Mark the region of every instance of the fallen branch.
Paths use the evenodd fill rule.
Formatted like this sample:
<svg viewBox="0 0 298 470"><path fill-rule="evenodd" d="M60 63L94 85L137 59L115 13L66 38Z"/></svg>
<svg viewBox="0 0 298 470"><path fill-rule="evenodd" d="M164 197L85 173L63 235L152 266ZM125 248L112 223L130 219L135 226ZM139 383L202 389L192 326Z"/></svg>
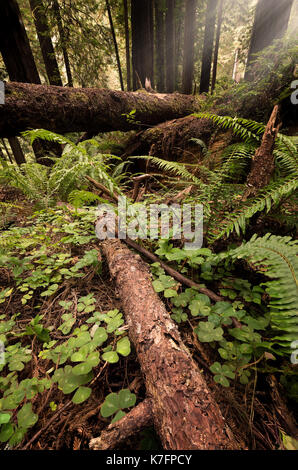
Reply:
<svg viewBox="0 0 298 470"><path fill-rule="evenodd" d="M111 424L101 433L100 437L92 439L90 442L89 447L94 450L106 450L113 449L128 438L138 433L147 427L151 426L153 423L152 404L150 399L146 399L134 408L120 420L115 423Z"/></svg>

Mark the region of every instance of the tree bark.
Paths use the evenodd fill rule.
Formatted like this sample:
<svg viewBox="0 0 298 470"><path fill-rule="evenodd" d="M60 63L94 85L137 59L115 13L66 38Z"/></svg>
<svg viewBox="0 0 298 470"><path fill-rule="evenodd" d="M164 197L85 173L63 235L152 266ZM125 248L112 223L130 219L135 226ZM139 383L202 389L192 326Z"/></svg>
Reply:
<svg viewBox="0 0 298 470"><path fill-rule="evenodd" d="M142 3L138 0L131 0L131 14L132 36L132 54L133 76L133 89L135 90L145 86L145 82L146 78L150 80L153 85L154 81L153 60L153 0L142 0Z"/></svg>
<svg viewBox="0 0 298 470"><path fill-rule="evenodd" d="M18 137L12 137L8 138L10 146L16 162L18 164L16 165L20 165L27 162L26 161L26 160L20 144L18 139L16 138Z"/></svg>
<svg viewBox="0 0 298 470"><path fill-rule="evenodd" d="M62 81L58 65L56 58L49 27L43 4L43 0L30 0L30 5L36 29L45 65L48 78L51 85L62 86Z"/></svg>
<svg viewBox="0 0 298 470"><path fill-rule="evenodd" d="M40 79L31 48L27 34L22 19L20 10L16 0L11 0L8 2L1 0L0 5L0 49L10 80L20 82L41 84ZM47 144L36 141L32 145L37 161L45 156L47 150L53 150L53 147L57 152L57 146ZM18 157L19 159L21 149L18 147ZM8 136L13 138L16 134L12 133ZM18 144L14 141L14 149ZM20 160L25 160L25 156Z"/></svg>
<svg viewBox="0 0 298 470"><path fill-rule="evenodd" d="M79 89L17 83L5 83L5 104L0 106L0 136L14 136L27 129L44 128L62 134L69 132L78 132L85 131L87 127L89 132L97 133L115 130L120 130L124 131L139 128L139 121L146 127L168 120L174 117L182 117L198 110L197 103L195 97L177 94L169 95L152 94L143 92L136 93L86 88ZM135 121L126 117L132 110L136 110Z"/></svg>
<svg viewBox="0 0 298 470"><path fill-rule="evenodd" d="M155 0L155 14L156 36L156 61L157 91L161 93L165 93L165 19L164 10L159 0Z"/></svg>
<svg viewBox="0 0 298 470"><path fill-rule="evenodd" d="M130 437L137 434L153 424L152 404L150 399L146 399L134 408L125 416L120 420L115 423L110 424L101 434L100 437L92 439L89 445L92 450L107 450L112 449Z"/></svg>
<svg viewBox="0 0 298 470"><path fill-rule="evenodd" d="M31 83L41 83L28 38L21 16L20 10L16 0L4 1L6 0L1 0L0 5L0 49L10 80Z"/></svg>
<svg viewBox="0 0 298 470"><path fill-rule="evenodd" d="M120 58L119 53L118 45L115 32L114 26L111 9L110 5L109 0L106 0L106 6L108 14L111 31L112 35L115 52L119 76L120 86L121 86L121 90L124 91L124 85L122 73Z"/></svg>
<svg viewBox="0 0 298 470"><path fill-rule="evenodd" d="M246 182L247 188L243 198L244 201L249 197L256 195L260 189L268 185L274 171L275 166L273 152L276 138L281 125L279 115L279 105L276 105L274 108L265 130L260 147L257 149L252 162L252 166Z"/></svg>
<svg viewBox="0 0 298 470"><path fill-rule="evenodd" d="M279 39L283 37L287 30L293 2L293 0L259 0L256 8L254 22L249 51L245 76L245 80L254 80L253 71L251 66L255 57L254 55L270 45L275 39Z"/></svg>
<svg viewBox="0 0 298 470"><path fill-rule="evenodd" d="M201 153L201 148L194 142L190 139L195 138L203 140L207 146L215 129L214 124L209 120L204 120L191 116L185 117L162 123L152 128L139 133L132 137L127 146L124 156L137 155L151 155L171 161L190 162L195 158L194 163L198 163L197 156ZM137 161L142 170L146 170L142 166L142 160Z"/></svg>
<svg viewBox="0 0 298 470"><path fill-rule="evenodd" d="M62 51L63 54L66 71L67 78L69 87L73 87L73 80L72 75L67 47L67 41L61 15L60 8L58 1L59 0L52 0L53 10L56 20L58 28L60 39Z"/></svg>
<svg viewBox="0 0 298 470"><path fill-rule="evenodd" d="M175 85L175 29L174 16L175 0L166 0L165 31L166 29L166 93L173 93Z"/></svg>
<svg viewBox="0 0 298 470"><path fill-rule="evenodd" d="M223 17L223 8L224 0L220 0L219 6L218 6L217 27L216 38L214 52L213 66L212 75L211 94L213 94L215 88L216 82L217 72L218 58L220 39L221 30Z"/></svg>
<svg viewBox="0 0 298 470"><path fill-rule="evenodd" d="M183 64L182 87L182 92L186 94L191 94L192 92L193 77L194 71L194 47L195 35L196 13L196 8L197 0L187 0L186 3L185 19L184 36L184 45Z"/></svg>
<svg viewBox="0 0 298 470"><path fill-rule="evenodd" d="M128 5L127 0L123 0L124 11L125 31L126 56L126 72L127 78L126 76L127 86L127 91L131 91L132 87L131 86L131 66L130 45L130 37L129 22Z"/></svg>
<svg viewBox="0 0 298 470"><path fill-rule="evenodd" d="M130 338L135 347L146 384L147 395L152 401L152 414L155 428L160 437L165 450L197 450L236 449L237 445L199 369L188 350L183 343L177 328L171 319L163 304L153 289L149 270L138 255L134 255L117 240L109 240L103 243L103 249L106 256L111 274L115 279L128 325Z"/></svg>
<svg viewBox="0 0 298 470"><path fill-rule="evenodd" d="M211 72L212 59L214 40L215 27L216 17L216 12L217 8L218 0L208 0L207 4L206 17L204 39L203 53L202 60L201 76L200 85L200 93L207 93L209 92Z"/></svg>

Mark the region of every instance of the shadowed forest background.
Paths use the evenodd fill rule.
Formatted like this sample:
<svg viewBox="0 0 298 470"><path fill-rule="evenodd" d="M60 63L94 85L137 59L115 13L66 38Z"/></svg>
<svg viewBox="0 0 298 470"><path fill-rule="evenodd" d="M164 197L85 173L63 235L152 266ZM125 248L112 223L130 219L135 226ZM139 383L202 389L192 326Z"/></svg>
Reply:
<svg viewBox="0 0 298 470"><path fill-rule="evenodd" d="M0 0L0 80L4 82L5 100L0 109L0 450L108 450L297 450L298 350L297 214L298 138L298 0ZM170 233L165 236L159 220L153 238L146 227L150 207L158 204L179 214L187 205L203 207L203 247L187 250L185 234L179 238L175 232L175 216L170 221ZM100 203L114 212L124 195L127 201L126 238L120 241L117 237L99 240L94 229L104 222L106 213L98 210Z"/></svg>

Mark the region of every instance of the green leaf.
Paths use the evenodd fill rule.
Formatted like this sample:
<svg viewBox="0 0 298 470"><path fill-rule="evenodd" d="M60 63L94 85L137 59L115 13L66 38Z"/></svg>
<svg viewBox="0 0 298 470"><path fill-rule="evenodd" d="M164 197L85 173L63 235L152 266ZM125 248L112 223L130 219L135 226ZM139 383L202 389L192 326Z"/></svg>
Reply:
<svg viewBox="0 0 298 470"><path fill-rule="evenodd" d="M176 290L175 290L168 288L169 289L165 289L164 293L164 297L166 298L170 298L174 297L178 295Z"/></svg>
<svg viewBox="0 0 298 470"><path fill-rule="evenodd" d="M0 425L7 424L10 420L11 417L10 414L6 413L0 413Z"/></svg>
<svg viewBox="0 0 298 470"><path fill-rule="evenodd" d="M76 404L79 404L85 401L90 397L92 390L91 388L87 387L80 386L74 395L72 399L72 402Z"/></svg>
<svg viewBox="0 0 298 470"><path fill-rule="evenodd" d="M101 346L108 338L108 336L107 332L104 328L100 327L95 331L95 333L93 337L93 341L97 346Z"/></svg>
<svg viewBox="0 0 298 470"><path fill-rule="evenodd" d="M126 413L121 410L119 410L116 414L114 418L112 419L111 423L114 423L120 420L121 418L122 420L122 417L126 416Z"/></svg>
<svg viewBox="0 0 298 470"><path fill-rule="evenodd" d="M104 402L101 407L100 414L101 412L102 417L106 418L112 415L117 412L120 408L119 403L119 398L118 394L114 393L111 393L106 397Z"/></svg>
<svg viewBox="0 0 298 470"><path fill-rule="evenodd" d="M27 403L23 405L23 406L17 414L18 424L20 428L26 429L33 426L38 420L38 415L33 413L32 409L32 405L31 403Z"/></svg>
<svg viewBox="0 0 298 470"><path fill-rule="evenodd" d="M73 367L72 372L75 376L85 375L89 373L92 369L92 364L88 362L83 362Z"/></svg>
<svg viewBox="0 0 298 470"><path fill-rule="evenodd" d="M129 355L131 351L131 347L129 338L126 335L125 337L121 339L117 342L116 351L123 356L125 356L125 357Z"/></svg>
<svg viewBox="0 0 298 470"><path fill-rule="evenodd" d="M109 351L111 352L106 352L102 355L102 359L107 362L110 363L117 363L119 361L119 357L117 353L118 352L113 351Z"/></svg>
<svg viewBox="0 0 298 470"><path fill-rule="evenodd" d="M1 426L0 437L0 442L7 442L10 438L14 432L14 429L11 423L8 423Z"/></svg>
<svg viewBox="0 0 298 470"><path fill-rule="evenodd" d="M132 393L131 393L129 389L124 389L119 392L119 408L123 409L128 408L129 408L135 405L136 401L136 395Z"/></svg>
<svg viewBox="0 0 298 470"><path fill-rule="evenodd" d="M152 284L155 291L155 292L160 293L158 292L163 292L165 288L164 287L163 283L159 280L158 279L154 281L153 280Z"/></svg>
<svg viewBox="0 0 298 470"><path fill-rule="evenodd" d="M194 330L198 337L201 342L206 342L221 341L223 338L223 331L221 327L216 328L214 324L210 322L200 322L197 328Z"/></svg>

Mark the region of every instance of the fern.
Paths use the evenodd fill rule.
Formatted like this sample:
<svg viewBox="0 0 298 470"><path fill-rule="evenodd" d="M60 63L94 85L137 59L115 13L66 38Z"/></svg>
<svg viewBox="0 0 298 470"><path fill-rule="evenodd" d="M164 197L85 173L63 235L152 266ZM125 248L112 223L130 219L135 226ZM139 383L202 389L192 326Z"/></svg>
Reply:
<svg viewBox="0 0 298 470"><path fill-rule="evenodd" d="M265 125L252 120L241 118L226 116L219 116L214 114L208 113L196 113L192 115L200 119L208 119L214 122L218 126L224 129L231 129L235 135L239 136L244 142L248 143L252 143L260 141L262 135L265 129Z"/></svg>
<svg viewBox="0 0 298 470"><path fill-rule="evenodd" d="M298 179L292 176L292 177L284 178L270 184L259 193L257 197L251 200L241 203L237 210L231 214L227 214L221 224L221 230L216 232L211 229L208 235L209 241L213 242L225 236L228 237L234 230L239 237L242 231L244 234L248 222L254 215L260 212L269 212L273 206L277 206L284 199L289 197L297 190L298 184Z"/></svg>
<svg viewBox="0 0 298 470"><path fill-rule="evenodd" d="M134 159L144 159L149 161L157 166L161 170L167 173L171 173L175 175L185 179L186 181L198 186L202 187L206 186L200 179L191 173L187 170L185 165L181 163L171 161L167 161L153 156L135 156Z"/></svg>
<svg viewBox="0 0 298 470"><path fill-rule="evenodd" d="M211 119L216 125L225 129L231 129L235 135L241 138L245 143L250 145L255 149L265 130L265 125L252 120L241 118L226 116L220 116L208 113L198 113L193 115L202 119ZM276 161L277 169L281 171L282 175L285 176L298 169L298 156L297 139L294 137L290 137L279 133L276 139L274 154Z"/></svg>
<svg viewBox="0 0 298 470"><path fill-rule="evenodd" d="M267 234L263 237L259 238L255 234L249 242L244 243L239 247L213 257L212 262L216 264L228 259L234 260L243 258L249 260L259 272L265 275L271 280L263 284L266 286L266 291L270 298L269 305L269 309L273 336L271 340L273 345L278 347L283 352L287 353L291 352L291 342L298 339L298 282L297 278L298 268L298 241L294 241L289 237L284 237Z"/></svg>
<svg viewBox="0 0 298 470"><path fill-rule="evenodd" d="M91 203L99 200L101 198L95 194L91 192L83 190L74 190L69 194L68 198L68 202L76 208L81 207L85 204L87 203Z"/></svg>
<svg viewBox="0 0 298 470"><path fill-rule="evenodd" d="M116 180L121 181L120 173L116 173L116 178L110 175L115 171L115 166L111 162L118 158L111 155L104 155L98 152L98 143L94 138L76 145L68 139L52 132L41 129L37 130L27 131L22 135L29 136L32 142L37 138L59 143L65 145L63 155L59 158L52 157L54 164L49 168L37 163L26 163L18 167L14 165L9 165L0 171L0 176L10 183L9 184L22 190L29 199L36 202L42 207L48 207L55 203L56 200L67 200L70 193L75 190L82 189L82 182L84 182L84 177L88 175L100 182L112 193L121 193L120 187Z"/></svg>

